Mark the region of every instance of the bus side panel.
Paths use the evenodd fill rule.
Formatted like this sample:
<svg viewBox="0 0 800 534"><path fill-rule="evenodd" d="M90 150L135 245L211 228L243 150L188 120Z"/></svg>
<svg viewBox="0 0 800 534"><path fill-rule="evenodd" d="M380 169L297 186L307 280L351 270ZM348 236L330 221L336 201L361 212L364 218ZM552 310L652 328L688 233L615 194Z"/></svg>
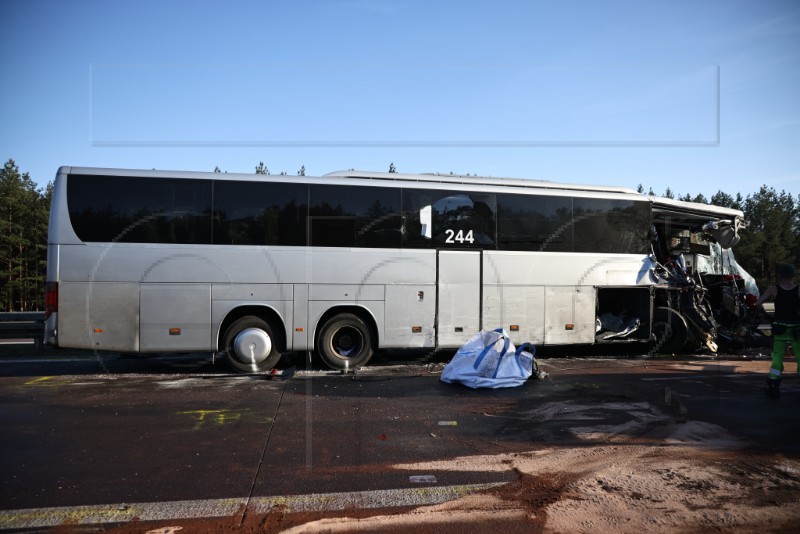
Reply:
<svg viewBox="0 0 800 534"><path fill-rule="evenodd" d="M436 286L433 284L421 285L386 285L386 320L385 335L380 347L391 348L435 348L435 318ZM419 332L414 332L414 327L421 327Z"/></svg>
<svg viewBox="0 0 800 534"><path fill-rule="evenodd" d="M141 284L141 311L140 348L142 352L208 350L212 349L209 342L210 336L211 302L211 284Z"/></svg>
<svg viewBox="0 0 800 534"><path fill-rule="evenodd" d="M518 345L525 342L540 344L544 343L545 323L544 315L545 305L544 286L496 285L485 285L484 289L483 312L484 329L491 329L501 327L508 331L513 342ZM510 330L512 325L519 326L519 331Z"/></svg>
<svg viewBox="0 0 800 534"><path fill-rule="evenodd" d="M139 283L69 282L60 282L59 287L58 341L59 347L76 348L93 348L101 350L116 350L130 352L138 352L139 348Z"/></svg>
<svg viewBox="0 0 800 534"><path fill-rule="evenodd" d="M551 344L594 343L596 327L595 316L595 288L590 286L553 286L545 288L545 344Z"/></svg>
<svg viewBox="0 0 800 534"><path fill-rule="evenodd" d="M500 252L485 250L483 270L483 299L484 329L503 327L508 331L513 342L519 344L526 342L543 343L545 319L544 312L544 285L541 279L544 271L549 270L548 264L558 262L559 256L506 251ZM511 331L511 325L519 325L519 332Z"/></svg>
<svg viewBox="0 0 800 534"><path fill-rule="evenodd" d="M310 350L313 346L310 339L311 328L308 321L309 307L308 308L309 292L309 284L295 284L293 287L293 322L291 336L287 337L291 342L288 348L295 351L304 350Z"/></svg>

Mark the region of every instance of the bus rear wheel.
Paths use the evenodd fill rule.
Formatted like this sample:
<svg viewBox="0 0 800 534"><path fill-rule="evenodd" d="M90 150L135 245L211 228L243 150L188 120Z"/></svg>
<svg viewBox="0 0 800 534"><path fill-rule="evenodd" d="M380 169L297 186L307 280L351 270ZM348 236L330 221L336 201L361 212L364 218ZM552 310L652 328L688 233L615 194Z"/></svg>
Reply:
<svg viewBox="0 0 800 534"><path fill-rule="evenodd" d="M680 352L687 343L689 330L686 321L683 316L673 309L665 307L658 307L654 309L652 330L655 337L655 342L654 351L662 353L675 353Z"/></svg>
<svg viewBox="0 0 800 534"><path fill-rule="evenodd" d="M373 353L373 336L370 328L361 318L353 314L343 313L328 319L321 328L318 343L318 352L323 362L331 368L336 370L353 369L368 362Z"/></svg>
<svg viewBox="0 0 800 534"><path fill-rule="evenodd" d="M235 371L243 373L261 373L271 370L279 361L281 354L278 349L278 345L274 326L259 317L253 316L245 316L233 322L226 331L224 339L225 361Z"/></svg>

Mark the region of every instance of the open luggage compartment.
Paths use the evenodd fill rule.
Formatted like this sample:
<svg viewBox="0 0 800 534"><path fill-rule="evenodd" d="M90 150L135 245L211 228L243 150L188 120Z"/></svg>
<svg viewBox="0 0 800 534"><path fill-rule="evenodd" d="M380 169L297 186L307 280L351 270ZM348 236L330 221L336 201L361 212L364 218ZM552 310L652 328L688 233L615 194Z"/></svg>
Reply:
<svg viewBox="0 0 800 534"><path fill-rule="evenodd" d="M652 327L651 323L653 295L653 288L648 286L597 287L596 312L596 332L595 339L596 343L629 342L646 342L650 340Z"/></svg>

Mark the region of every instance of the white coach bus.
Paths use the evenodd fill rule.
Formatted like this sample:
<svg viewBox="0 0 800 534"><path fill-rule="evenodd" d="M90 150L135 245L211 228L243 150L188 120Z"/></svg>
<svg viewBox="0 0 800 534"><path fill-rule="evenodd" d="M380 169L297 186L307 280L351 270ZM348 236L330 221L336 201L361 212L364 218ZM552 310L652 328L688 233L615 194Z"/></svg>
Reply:
<svg viewBox="0 0 800 534"><path fill-rule="evenodd" d="M660 267L672 256L691 263L692 254L707 252L711 237L734 243L742 215L740 211L644 196L628 188L569 185L545 181L389 173L337 172L320 177L151 171L61 167L56 178L50 215L48 245L46 342L52 346L138 353L175 352L210 352L224 356L232 367L245 373L270 370L284 351L314 351L333 369L363 365L378 348L456 348L481 328L505 327L514 341L544 344L650 341L654 334L674 351L703 335L704 326L693 328L686 287L669 280L669 268Z"/></svg>

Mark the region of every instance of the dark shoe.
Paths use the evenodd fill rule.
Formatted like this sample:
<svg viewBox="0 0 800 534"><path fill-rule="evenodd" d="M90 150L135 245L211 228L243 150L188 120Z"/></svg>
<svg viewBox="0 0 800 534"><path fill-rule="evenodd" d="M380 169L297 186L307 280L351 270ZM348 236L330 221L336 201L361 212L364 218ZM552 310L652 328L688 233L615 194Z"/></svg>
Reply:
<svg viewBox="0 0 800 534"><path fill-rule="evenodd" d="M771 397L776 398L780 397L780 380L774 380L768 379L767 382L766 394Z"/></svg>

